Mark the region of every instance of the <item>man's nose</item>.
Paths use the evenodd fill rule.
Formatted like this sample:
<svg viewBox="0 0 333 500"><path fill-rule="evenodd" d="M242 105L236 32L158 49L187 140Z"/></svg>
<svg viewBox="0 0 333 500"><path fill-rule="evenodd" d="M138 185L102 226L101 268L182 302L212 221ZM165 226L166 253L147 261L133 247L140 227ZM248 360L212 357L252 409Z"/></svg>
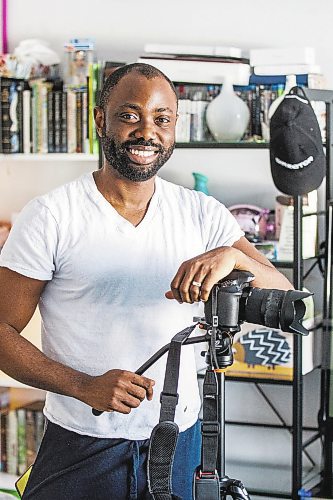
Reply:
<svg viewBox="0 0 333 500"><path fill-rule="evenodd" d="M141 138L147 141L152 140L156 138L156 126L154 122L155 121L148 120L144 119L146 120L140 120L140 122L138 122L137 126L134 131L134 135L137 139Z"/></svg>

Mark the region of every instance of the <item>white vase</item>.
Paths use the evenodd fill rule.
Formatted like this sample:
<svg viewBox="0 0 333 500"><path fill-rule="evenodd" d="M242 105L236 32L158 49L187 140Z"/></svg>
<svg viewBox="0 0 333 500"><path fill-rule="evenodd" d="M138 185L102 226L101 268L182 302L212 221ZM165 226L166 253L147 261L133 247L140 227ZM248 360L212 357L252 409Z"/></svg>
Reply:
<svg viewBox="0 0 333 500"><path fill-rule="evenodd" d="M243 136L249 123L250 113L249 109L245 102L234 93L232 82L226 78L223 84L220 94L212 101L209 104L206 111L206 120L209 130L217 142L229 141L239 141Z"/></svg>

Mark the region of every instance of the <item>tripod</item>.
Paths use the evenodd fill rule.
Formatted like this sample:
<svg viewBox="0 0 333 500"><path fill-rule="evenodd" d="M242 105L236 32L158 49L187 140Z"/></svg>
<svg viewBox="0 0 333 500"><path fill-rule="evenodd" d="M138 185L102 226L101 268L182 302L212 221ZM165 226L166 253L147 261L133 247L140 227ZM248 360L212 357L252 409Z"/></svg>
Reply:
<svg viewBox="0 0 333 500"><path fill-rule="evenodd" d="M189 338L197 323L185 329L174 336L171 342L163 347L141 366L135 373L141 375L165 353L169 350L168 363L170 358L170 350L174 344L178 345L179 356L182 345L204 342L209 342L209 350L206 355L207 368L204 382L202 436L202 458L200 467L196 470L194 478L193 493L195 500L225 500L229 496L236 500L250 500L249 496L241 481L229 478L225 473L225 379L224 370L214 368L214 363L224 367L232 365L231 338L231 331L220 333L216 339L216 328L208 329L205 335ZM166 384L160 398L163 406L163 394L169 398L175 396L170 389L164 393ZM203 321L200 325L206 328L207 326ZM157 500L162 497L152 495ZM166 372L168 373L168 364Z"/></svg>
<svg viewBox="0 0 333 500"><path fill-rule="evenodd" d="M148 460L148 486L154 500L171 500L176 498L172 493L171 474L175 448L177 443L179 430L174 421L178 397L177 393L180 363L181 345L208 342L209 348L206 354L207 367L203 389L202 453L201 464L195 472L193 490L195 500L224 500L229 496L236 500L249 500L249 495L240 480L232 479L225 475L225 388L224 370L233 363L232 346L234 334L240 331L240 324L245 321L281 329L286 332L303 335L309 334L301 322L306 310L303 299L313 294L297 290L262 289L249 286L254 277L250 272L234 270L222 280L215 284L205 305L205 318L193 318L197 323L184 329L173 337L170 343L164 346L139 368L136 373L141 375L165 353L169 350L161 401L160 420L151 433ZM189 338L197 324L207 331L205 335ZM94 416L103 413L92 408Z"/></svg>

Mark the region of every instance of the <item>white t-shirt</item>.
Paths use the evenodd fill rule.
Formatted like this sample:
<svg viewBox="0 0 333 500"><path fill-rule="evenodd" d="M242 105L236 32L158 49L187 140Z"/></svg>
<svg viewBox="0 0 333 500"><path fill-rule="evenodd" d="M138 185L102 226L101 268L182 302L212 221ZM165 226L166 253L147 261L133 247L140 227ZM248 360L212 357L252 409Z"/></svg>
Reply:
<svg viewBox="0 0 333 500"><path fill-rule="evenodd" d="M198 314L197 304L180 304L176 301L166 299L164 295L182 262L218 246L230 246L243 235L235 219L223 205L213 198L157 178L154 193L142 223L135 227L120 215L98 190L92 174L88 173L73 181L29 202L19 215L0 256L0 265L32 278L49 281L43 291L39 304L42 320L42 347L45 354L52 359L91 375L100 375L113 368L135 371L179 331L193 323L193 316ZM49 420L67 429L90 436L121 438L139 440L149 438L153 427L158 423L160 408L159 396L163 386L166 359L166 354L144 374L156 381L153 401L145 401L128 415L112 412L95 417L89 406L73 398L52 393L47 394L44 412ZM175 419L181 431L187 429L197 420L200 404L193 346L183 346L178 390L179 396Z"/></svg>

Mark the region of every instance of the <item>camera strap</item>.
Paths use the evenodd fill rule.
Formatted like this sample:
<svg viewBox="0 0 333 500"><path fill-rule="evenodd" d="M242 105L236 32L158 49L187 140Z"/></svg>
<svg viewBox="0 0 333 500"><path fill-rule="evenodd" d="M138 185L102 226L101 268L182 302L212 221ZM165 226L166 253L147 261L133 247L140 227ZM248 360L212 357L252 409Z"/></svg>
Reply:
<svg viewBox="0 0 333 500"><path fill-rule="evenodd" d="M178 425L174 422L176 407L178 403L178 385L180 362L181 349L182 345L190 335L197 325L195 324L177 333L171 340L167 360L163 390L160 397L161 404L160 417L159 423L155 426L152 432L149 446L147 470L149 491L154 500L175 500L180 498L172 494L172 469L179 432Z"/></svg>
<svg viewBox="0 0 333 500"><path fill-rule="evenodd" d="M218 420L218 387L216 373L211 370L207 370L205 376L203 386L203 418L201 426L202 440L202 446L201 475L211 475L215 476L216 472L216 468L218 451L218 439L220 428Z"/></svg>

